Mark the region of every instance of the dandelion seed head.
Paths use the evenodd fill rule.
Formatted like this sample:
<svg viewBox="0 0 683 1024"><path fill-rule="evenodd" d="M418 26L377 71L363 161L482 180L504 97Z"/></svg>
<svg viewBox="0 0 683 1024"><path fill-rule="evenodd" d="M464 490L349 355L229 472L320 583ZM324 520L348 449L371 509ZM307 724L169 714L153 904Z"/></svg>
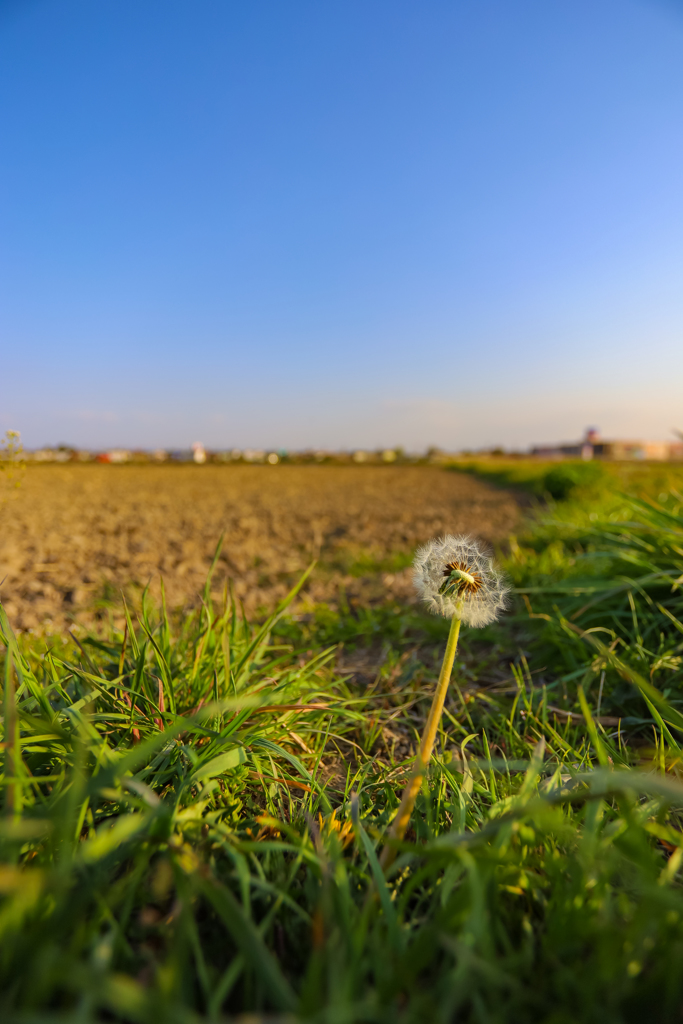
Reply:
<svg viewBox="0 0 683 1024"><path fill-rule="evenodd" d="M466 536L445 535L441 538L432 540L417 550L413 564L415 588L432 612L450 618L457 615L465 624L478 628L493 622L506 606L510 588L505 576L495 565L490 555L478 541Z"/></svg>

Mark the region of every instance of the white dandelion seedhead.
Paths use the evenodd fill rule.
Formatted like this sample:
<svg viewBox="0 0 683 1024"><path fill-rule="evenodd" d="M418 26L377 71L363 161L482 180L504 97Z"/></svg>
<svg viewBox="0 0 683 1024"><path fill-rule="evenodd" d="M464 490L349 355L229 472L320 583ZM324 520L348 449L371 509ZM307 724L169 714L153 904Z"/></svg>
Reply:
<svg viewBox="0 0 683 1024"><path fill-rule="evenodd" d="M463 535L459 536L447 535L441 538L432 540L417 550L414 562L414 582L419 594L433 612L449 618L456 616L471 627L482 627L494 621L507 604L507 597L510 588L504 575L495 565L491 557L478 541Z"/></svg>

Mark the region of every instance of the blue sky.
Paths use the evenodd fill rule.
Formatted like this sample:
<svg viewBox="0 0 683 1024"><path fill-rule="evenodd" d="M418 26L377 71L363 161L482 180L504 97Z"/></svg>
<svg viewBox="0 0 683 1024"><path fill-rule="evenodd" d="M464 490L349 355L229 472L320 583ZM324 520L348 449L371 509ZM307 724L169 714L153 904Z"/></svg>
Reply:
<svg viewBox="0 0 683 1024"><path fill-rule="evenodd" d="M270 0L3 0L0 13L0 429L20 429L26 444L246 446L515 446L574 437L594 423L606 434L667 438L683 419L683 5L673 0Z"/></svg>

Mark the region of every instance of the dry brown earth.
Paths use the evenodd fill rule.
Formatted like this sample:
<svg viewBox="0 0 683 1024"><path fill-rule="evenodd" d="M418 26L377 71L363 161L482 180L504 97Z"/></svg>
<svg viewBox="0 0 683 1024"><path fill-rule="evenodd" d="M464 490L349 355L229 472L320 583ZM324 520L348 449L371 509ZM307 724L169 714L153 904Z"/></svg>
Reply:
<svg viewBox="0 0 683 1024"><path fill-rule="evenodd" d="M503 542L518 523L519 510L514 498L468 476L434 467L270 466L104 466L72 465L30 467L17 493L0 510L0 579L5 577L0 596L15 628L60 631L75 619L93 623L98 599L125 589L133 597L148 581L156 594L162 574L170 607L196 602L221 532L226 536L211 592L220 594L229 576L249 612L274 604L314 557L320 560L306 591L306 601L336 600L341 585L348 595L374 601L389 596L412 601L408 556L417 544L443 532L469 532L491 543Z"/></svg>

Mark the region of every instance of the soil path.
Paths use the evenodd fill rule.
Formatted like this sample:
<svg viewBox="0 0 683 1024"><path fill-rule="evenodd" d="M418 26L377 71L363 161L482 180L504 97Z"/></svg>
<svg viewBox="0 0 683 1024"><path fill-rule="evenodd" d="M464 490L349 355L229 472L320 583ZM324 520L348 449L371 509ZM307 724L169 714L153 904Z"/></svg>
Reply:
<svg viewBox="0 0 683 1024"><path fill-rule="evenodd" d="M162 574L170 607L196 602L221 532L226 538L211 592L220 594L229 575L249 612L274 604L314 557L320 560L306 592L307 601L335 600L341 584L347 593L372 602L390 596L412 601L409 561L415 545L443 532L472 533L490 543L504 542L518 524L520 512L514 497L463 474L432 467L272 466L69 466L30 467L16 496L0 509L0 596L15 628L61 632L74 618L90 624L97 618L97 602L116 600L121 587L132 596L149 581L155 594Z"/></svg>

